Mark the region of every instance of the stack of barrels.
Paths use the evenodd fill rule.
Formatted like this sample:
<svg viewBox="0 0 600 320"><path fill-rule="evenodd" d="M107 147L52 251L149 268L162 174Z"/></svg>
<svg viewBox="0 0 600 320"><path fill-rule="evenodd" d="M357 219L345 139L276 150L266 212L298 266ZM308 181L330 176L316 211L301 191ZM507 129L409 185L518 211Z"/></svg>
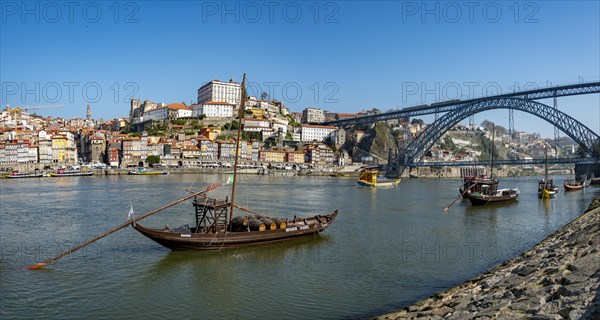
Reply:
<svg viewBox="0 0 600 320"><path fill-rule="evenodd" d="M262 216L258 217L246 216L235 216L231 221L231 230L235 232L248 231L261 231L270 230L285 229L287 226L286 220L278 218L271 218Z"/></svg>

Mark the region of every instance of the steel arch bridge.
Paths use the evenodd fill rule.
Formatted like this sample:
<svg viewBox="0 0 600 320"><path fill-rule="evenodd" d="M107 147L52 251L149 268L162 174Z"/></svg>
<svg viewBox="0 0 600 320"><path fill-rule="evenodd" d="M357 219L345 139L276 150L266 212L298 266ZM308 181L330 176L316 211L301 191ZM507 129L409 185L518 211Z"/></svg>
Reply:
<svg viewBox="0 0 600 320"><path fill-rule="evenodd" d="M454 110L447 113L429 126L414 140L408 145L402 166L409 166L420 161L442 135L462 120L474 114L488 110L499 109L511 109L526 112L545 120L559 128L583 148L587 154L592 155L592 148L595 143L600 143L600 136L575 119L564 113L552 107L535 101L518 98L500 98L477 101Z"/></svg>
<svg viewBox="0 0 600 320"><path fill-rule="evenodd" d="M466 100L455 100L435 103L430 105L417 106L404 108L400 110L377 114L325 122L322 124L329 125L340 126L361 124L410 117L420 116L430 114L450 112L467 107L474 103L502 98L512 98L530 100L535 100L589 94L600 93L600 81L558 86L524 91L472 99Z"/></svg>

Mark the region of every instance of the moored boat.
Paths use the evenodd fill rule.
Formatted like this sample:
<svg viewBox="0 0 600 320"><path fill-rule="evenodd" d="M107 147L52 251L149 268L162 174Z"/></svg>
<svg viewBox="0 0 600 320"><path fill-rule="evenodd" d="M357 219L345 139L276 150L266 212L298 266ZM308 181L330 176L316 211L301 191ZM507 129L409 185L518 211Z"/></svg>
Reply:
<svg viewBox="0 0 600 320"><path fill-rule="evenodd" d="M59 169L54 172L50 172L48 176L55 177L62 177L81 176L90 176L94 174L94 172L92 171L83 171L79 169Z"/></svg>
<svg viewBox="0 0 600 320"><path fill-rule="evenodd" d="M545 154L545 172L544 179L538 180L538 198L547 199L554 198L558 189L554 184L553 180L549 178L548 168L547 163L547 147L546 145Z"/></svg>
<svg viewBox="0 0 600 320"><path fill-rule="evenodd" d="M467 191L476 192L482 193L482 186L492 185L495 184L497 189L498 180L494 178L489 178L484 175L479 176L467 176L463 178L463 184L459 189L459 193L464 199L468 199Z"/></svg>
<svg viewBox="0 0 600 320"><path fill-rule="evenodd" d="M206 197L197 197L193 203L196 213L195 226L191 227L187 224L177 228L171 229L167 226L161 229L143 227L137 223L133 222L133 227L142 234L152 240L172 250L216 250L224 248L231 248L244 247L279 242L317 235L331 224L338 214L337 210L328 215L319 215L303 218L284 219L267 217L259 214L255 214L248 216L237 216L231 219L227 218L232 203L227 200L223 201Z"/></svg>
<svg viewBox="0 0 600 320"><path fill-rule="evenodd" d="M389 179L385 177L378 177L378 170L371 168L367 168L360 171L359 177L357 181L358 185L362 186L373 187L384 187L395 186L399 184L401 180L400 178L396 179Z"/></svg>
<svg viewBox="0 0 600 320"><path fill-rule="evenodd" d="M520 193L518 188L509 189L509 188L498 189L499 181L494 177L493 172L494 145L495 135L494 125L492 128L492 141L490 163L490 178L485 178L475 179L470 187L466 187L466 194L468 199L473 206L482 206L516 201ZM475 187L475 191L471 189Z"/></svg>
<svg viewBox="0 0 600 320"><path fill-rule="evenodd" d="M586 180L582 181L578 181L574 179L565 179L565 181L563 185L565 191L574 191L581 190L587 187L591 184L591 179Z"/></svg>
<svg viewBox="0 0 600 320"><path fill-rule="evenodd" d="M497 180L491 183L481 183L481 187L479 191L475 191L467 190L467 197L473 206L481 206L516 201L520 193L519 188L507 188L499 189L497 188L498 184Z"/></svg>
<svg viewBox="0 0 600 320"><path fill-rule="evenodd" d="M133 170L129 171L128 175L166 175L170 172L166 171L156 171L148 170L144 168L138 168L137 170Z"/></svg>
<svg viewBox="0 0 600 320"><path fill-rule="evenodd" d="M543 199L554 198L558 189L554 184L552 179L546 180L547 179L542 179L538 181L538 197Z"/></svg>
<svg viewBox="0 0 600 320"><path fill-rule="evenodd" d="M565 182L563 186L566 192L567 191L573 191L582 190L584 185L578 182L576 184L574 183L569 183Z"/></svg>
<svg viewBox="0 0 600 320"><path fill-rule="evenodd" d="M32 178L38 178L43 176L43 173L38 171L29 173L22 173L18 172L14 171L16 172L12 172L4 176L5 178L10 179Z"/></svg>

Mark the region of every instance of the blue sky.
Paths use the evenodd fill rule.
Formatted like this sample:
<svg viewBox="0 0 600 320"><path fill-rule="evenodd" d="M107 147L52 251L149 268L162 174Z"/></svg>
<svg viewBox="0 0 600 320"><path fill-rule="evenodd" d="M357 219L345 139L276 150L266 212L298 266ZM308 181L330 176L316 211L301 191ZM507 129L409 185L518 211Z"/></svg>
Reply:
<svg viewBox="0 0 600 320"><path fill-rule="evenodd" d="M91 104L94 118L110 119L127 115L131 96L158 102L195 102L197 88L211 79L228 80L231 76L240 81L244 71L252 83L251 92L265 91L295 111L308 107L319 107L334 112L352 112L373 108L385 110L455 98L484 95L483 88L494 86L505 92L518 88L600 80L600 4L596 1L482 2L405 1L401 2L262 2L185 1L181 2L142 1L138 2L27 2L1 1L0 24L0 58L1 102L12 106L62 104L64 108L40 110L39 114L68 117L84 117L87 103ZM596 95L558 99L559 108L596 131L600 131L600 98ZM515 114L515 128L553 137L553 127L529 114ZM476 114L477 124L486 119L508 126L508 110Z"/></svg>

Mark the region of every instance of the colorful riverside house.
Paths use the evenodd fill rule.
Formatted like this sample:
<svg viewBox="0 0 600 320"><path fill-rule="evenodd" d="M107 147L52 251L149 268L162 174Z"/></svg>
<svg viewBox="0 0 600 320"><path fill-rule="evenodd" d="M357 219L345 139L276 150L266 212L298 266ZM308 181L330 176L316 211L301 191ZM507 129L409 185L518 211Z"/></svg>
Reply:
<svg viewBox="0 0 600 320"><path fill-rule="evenodd" d="M305 162L305 158L306 152L301 150L299 151L287 151L286 154L286 162L291 163L303 163Z"/></svg>
<svg viewBox="0 0 600 320"><path fill-rule="evenodd" d="M52 163L63 163L67 162L67 158L68 138L63 135L52 135Z"/></svg>
<svg viewBox="0 0 600 320"><path fill-rule="evenodd" d="M53 152L52 145L52 139L50 138L39 138L38 143L38 155L39 163L44 164L48 164L52 163Z"/></svg>
<svg viewBox="0 0 600 320"><path fill-rule="evenodd" d="M259 152L261 149L261 145L259 141L255 140L250 140L252 141L248 141L248 146L249 150L251 150L247 155L249 161L259 161Z"/></svg>
<svg viewBox="0 0 600 320"><path fill-rule="evenodd" d="M187 159L200 159L201 157L201 151L198 147L194 146L187 146L182 149L182 158Z"/></svg>
<svg viewBox="0 0 600 320"><path fill-rule="evenodd" d="M329 165L334 163L335 159L333 150L324 144L322 143L314 143L305 145L306 155L306 161L307 163L323 165Z"/></svg>
<svg viewBox="0 0 600 320"><path fill-rule="evenodd" d="M238 154L241 160L247 159L248 151L248 143L247 143L244 141L240 141L240 142L238 145ZM250 152L251 154L251 149ZM235 158L235 153L234 156Z"/></svg>
<svg viewBox="0 0 600 320"><path fill-rule="evenodd" d="M3 166L8 164L6 158L5 147L5 143L2 141L0 141L0 166Z"/></svg>
<svg viewBox="0 0 600 320"><path fill-rule="evenodd" d="M234 160L235 156L236 143L232 140L227 140L229 141L215 141L218 145L218 159L223 160Z"/></svg>
<svg viewBox="0 0 600 320"><path fill-rule="evenodd" d="M120 163L120 158L121 148L116 144L111 144L108 149L108 157L109 165L111 166L118 167Z"/></svg>
<svg viewBox="0 0 600 320"><path fill-rule="evenodd" d="M259 153L259 161L269 162L282 163L286 162L286 151L274 150L260 150Z"/></svg>
<svg viewBox="0 0 600 320"><path fill-rule="evenodd" d="M206 136L200 135L197 140L197 145L200 150L200 155L201 159L206 160L213 160L215 159L214 154L214 143L209 139Z"/></svg>

